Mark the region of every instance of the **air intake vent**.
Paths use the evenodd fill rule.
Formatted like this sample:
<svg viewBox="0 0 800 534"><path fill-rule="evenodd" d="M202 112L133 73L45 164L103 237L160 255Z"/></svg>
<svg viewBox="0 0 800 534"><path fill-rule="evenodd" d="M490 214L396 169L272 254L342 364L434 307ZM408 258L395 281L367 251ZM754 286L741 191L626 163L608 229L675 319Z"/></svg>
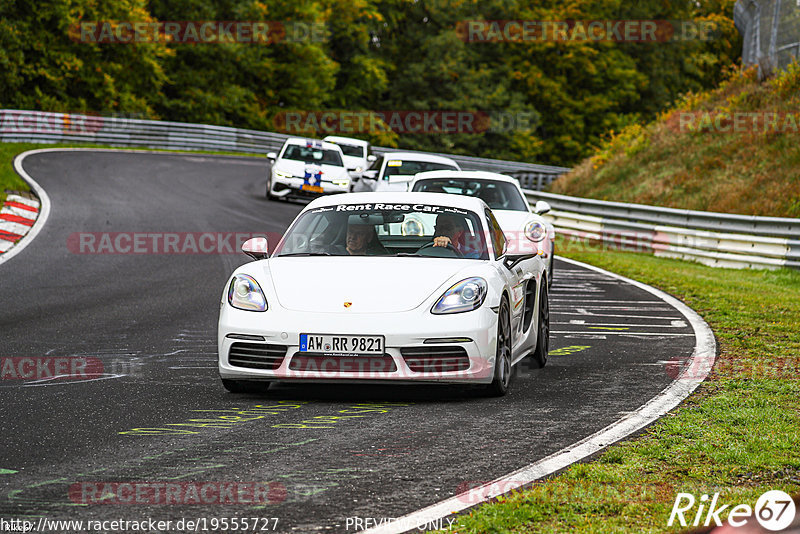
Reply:
<svg viewBox="0 0 800 534"><path fill-rule="evenodd" d="M228 362L233 366L247 368L271 370L278 369L283 361L286 354L287 347L282 345L263 344L255 343L237 343L232 343L229 353Z"/></svg>
<svg viewBox="0 0 800 534"><path fill-rule="evenodd" d="M379 356L375 355L350 357L338 356L308 355L298 352L292 358L289 364L289 369L310 372L319 372L323 374L327 372L343 372L364 374L364 378L385 373L395 372L398 368L390 355L386 354Z"/></svg>
<svg viewBox="0 0 800 534"><path fill-rule="evenodd" d="M423 373L437 373L467 370L470 366L470 362L466 350L460 346L426 346L424 347L409 347L401 349L401 353L406 363L412 371Z"/></svg>

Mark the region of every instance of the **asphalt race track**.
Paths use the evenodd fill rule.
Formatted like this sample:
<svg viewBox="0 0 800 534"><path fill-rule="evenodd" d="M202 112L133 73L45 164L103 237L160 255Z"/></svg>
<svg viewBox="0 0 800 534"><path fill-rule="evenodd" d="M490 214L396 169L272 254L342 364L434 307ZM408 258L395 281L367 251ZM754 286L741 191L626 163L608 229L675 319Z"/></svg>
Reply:
<svg viewBox="0 0 800 534"><path fill-rule="evenodd" d="M280 532L356 532L355 519L397 517L452 496L466 487L489 481L560 450L640 407L674 380L676 364L690 356L696 339L681 313L645 291L605 275L559 261L551 296L551 357L545 369L519 369L508 396L493 400L456 387L280 385L261 395L231 395L222 388L216 372L216 323L222 287L233 269L248 260L241 252L217 254L81 253L80 238L100 232L177 233L281 233L303 206L265 200L266 159L111 152L60 152L29 156L24 168L48 192L53 207L45 228L20 254L0 266L0 358L70 358L101 370L91 379L16 379L5 371L0 382L2 440L0 444L0 517L66 519L278 518L268 528ZM208 504L123 504L92 489L108 483L162 483L261 483L271 490L266 503Z"/></svg>

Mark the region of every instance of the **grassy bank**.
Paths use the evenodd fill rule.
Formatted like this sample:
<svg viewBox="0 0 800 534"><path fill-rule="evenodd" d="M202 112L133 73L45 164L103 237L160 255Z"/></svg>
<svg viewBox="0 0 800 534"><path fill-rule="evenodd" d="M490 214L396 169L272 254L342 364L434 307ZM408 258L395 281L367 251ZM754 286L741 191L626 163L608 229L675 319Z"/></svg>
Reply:
<svg viewBox="0 0 800 534"><path fill-rule="evenodd" d="M575 465L548 481L489 505L478 507L459 521L458 533L587 532L657 532L682 529L666 527L677 492L685 491L698 496L720 492L719 504L753 504L766 489L782 489L794 495L800 488L800 299L800 271L766 271L714 269L700 265L642 254L603 251L561 242L558 247L562 254L656 286L681 299L705 318L717 336L720 354L710 377L684 403L634 439L612 446L592 462Z"/></svg>
<svg viewBox="0 0 800 534"><path fill-rule="evenodd" d="M643 126L635 124L612 136L593 157L586 160L571 173L553 183L551 192L577 196L681 208L767 216L800 217L800 174L797 170L800 159L800 67L796 64L776 77L763 82L758 81L753 70L744 73L734 72L718 89L705 93L688 95L671 110L654 122Z"/></svg>
<svg viewBox="0 0 800 534"><path fill-rule="evenodd" d="M28 184L15 172L13 165L14 157L19 153L36 148L41 148L42 145L27 143L0 143L0 205L4 202L7 195L6 191L30 191Z"/></svg>
<svg viewBox="0 0 800 534"><path fill-rule="evenodd" d="M13 165L13 161L17 154L30 150L48 148L65 148L70 147L93 148L112 148L121 150L146 151L162 151L157 149L147 148L123 148L89 144L85 145L71 144L49 144L27 143L0 143L0 205L4 202L7 195L5 191L30 191L28 184L15 172ZM267 157L248 154L229 152L197 151L163 151L167 152L181 152L189 154L197 154L226 155L260 157Z"/></svg>

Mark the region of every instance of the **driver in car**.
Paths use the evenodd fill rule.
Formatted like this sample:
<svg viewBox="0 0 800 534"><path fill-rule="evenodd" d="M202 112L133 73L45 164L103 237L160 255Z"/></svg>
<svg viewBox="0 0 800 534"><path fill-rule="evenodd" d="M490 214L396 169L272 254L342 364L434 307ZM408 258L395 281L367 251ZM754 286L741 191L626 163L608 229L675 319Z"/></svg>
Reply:
<svg viewBox="0 0 800 534"><path fill-rule="evenodd" d="M460 253L460 255L466 258L477 258L481 256L480 250L473 247L468 246L468 241L473 241L466 228L464 219L455 215L445 214L439 214L436 219L433 243L433 247L446 247L451 246Z"/></svg>
<svg viewBox="0 0 800 534"><path fill-rule="evenodd" d="M348 226L345 243L346 250L349 255L384 255L388 252L379 241L373 224L358 224L358 222L350 222Z"/></svg>

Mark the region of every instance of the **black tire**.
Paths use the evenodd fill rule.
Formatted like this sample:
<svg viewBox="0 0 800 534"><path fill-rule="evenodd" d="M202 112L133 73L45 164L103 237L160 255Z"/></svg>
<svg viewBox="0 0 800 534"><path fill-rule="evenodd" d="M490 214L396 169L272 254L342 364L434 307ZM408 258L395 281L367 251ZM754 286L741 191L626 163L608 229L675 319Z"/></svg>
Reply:
<svg viewBox="0 0 800 534"><path fill-rule="evenodd" d="M274 196L271 192L271 175L267 177L266 190L266 198L269 200L275 200Z"/></svg>
<svg viewBox="0 0 800 534"><path fill-rule="evenodd" d="M501 302L498 318L497 343L497 349L493 380L486 388L486 395L494 397L500 397L506 395L510 384L512 373L511 363L512 359L512 354L511 323L509 306L505 297Z"/></svg>
<svg viewBox="0 0 800 534"><path fill-rule="evenodd" d="M532 354L533 360L539 368L546 366L549 349L550 318L549 309L548 283L541 284L539 303L539 316L538 327L537 344Z"/></svg>
<svg viewBox="0 0 800 534"><path fill-rule="evenodd" d="M230 379L221 379L223 385L226 390L231 393L259 393L266 392L272 382L266 381L232 380Z"/></svg>

